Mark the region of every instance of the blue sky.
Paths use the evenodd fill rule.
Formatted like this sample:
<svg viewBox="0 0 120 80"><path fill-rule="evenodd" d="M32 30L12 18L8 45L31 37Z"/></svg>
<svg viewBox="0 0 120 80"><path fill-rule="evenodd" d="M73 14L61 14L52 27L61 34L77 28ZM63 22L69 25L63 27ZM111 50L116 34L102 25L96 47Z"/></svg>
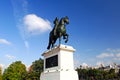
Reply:
<svg viewBox="0 0 120 80"><path fill-rule="evenodd" d="M120 0L59 0L61 1L55 0L1 0L0 3L0 64L4 67L8 66L8 65L17 60L21 61L28 66L32 64L32 62L40 58L42 53L45 51L48 44L48 39L50 30L53 28L53 21L57 16L60 20L61 17L68 16L70 20L70 24L68 25L67 26L67 32L69 35L69 42L65 45L70 45L74 47L76 50L74 57L75 65L78 66L83 64L87 64L91 66L94 66L102 63L103 64L109 64L113 62L120 64L120 4ZM64 41L63 44L65 44Z"/></svg>

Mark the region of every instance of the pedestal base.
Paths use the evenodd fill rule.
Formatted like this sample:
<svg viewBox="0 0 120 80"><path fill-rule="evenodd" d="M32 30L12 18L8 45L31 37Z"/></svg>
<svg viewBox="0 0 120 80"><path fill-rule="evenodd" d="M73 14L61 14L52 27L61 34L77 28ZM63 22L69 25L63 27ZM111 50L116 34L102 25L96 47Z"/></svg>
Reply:
<svg viewBox="0 0 120 80"><path fill-rule="evenodd" d="M72 71L67 70L69 71L57 71L49 72L45 72L41 73L41 75L40 80L78 80L78 76L77 71L71 70Z"/></svg>
<svg viewBox="0 0 120 80"><path fill-rule="evenodd" d="M41 72L40 80L78 80L78 75L76 71L74 70L73 55L73 54L75 50L72 46L62 45L58 45L60 46L55 47L50 50L46 51L41 55L44 56L44 70L42 74Z"/></svg>

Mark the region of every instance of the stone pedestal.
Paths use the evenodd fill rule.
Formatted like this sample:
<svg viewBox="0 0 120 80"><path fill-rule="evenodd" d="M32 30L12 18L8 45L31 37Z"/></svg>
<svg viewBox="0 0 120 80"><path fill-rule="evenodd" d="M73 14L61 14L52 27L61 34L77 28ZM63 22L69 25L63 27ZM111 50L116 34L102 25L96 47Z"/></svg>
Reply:
<svg viewBox="0 0 120 80"><path fill-rule="evenodd" d="M54 48L43 53L42 56L44 56L44 70L41 74L40 80L78 80L78 75L76 71L74 69L73 54L75 50L73 47L65 45L60 45L56 47L54 47Z"/></svg>

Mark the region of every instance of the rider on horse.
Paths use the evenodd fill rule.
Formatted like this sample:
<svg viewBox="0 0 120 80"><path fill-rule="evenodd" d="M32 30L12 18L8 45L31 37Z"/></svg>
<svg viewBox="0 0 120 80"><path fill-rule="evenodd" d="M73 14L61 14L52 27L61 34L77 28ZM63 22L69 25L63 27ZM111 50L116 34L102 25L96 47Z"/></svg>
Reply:
<svg viewBox="0 0 120 80"><path fill-rule="evenodd" d="M68 40L68 36L69 36L66 32L66 24L69 24L69 18L67 16L62 18L61 17L60 22L57 17L55 18L54 23L54 27L52 31L50 32L49 39L49 43L47 49L50 49L50 47L54 47L54 45L57 39L59 38L59 44L61 44L61 39L62 35L64 40L65 38L65 44Z"/></svg>
<svg viewBox="0 0 120 80"><path fill-rule="evenodd" d="M56 17L54 21L55 26L54 24L53 32L54 36L58 35L56 34L56 30L59 23L59 19Z"/></svg>

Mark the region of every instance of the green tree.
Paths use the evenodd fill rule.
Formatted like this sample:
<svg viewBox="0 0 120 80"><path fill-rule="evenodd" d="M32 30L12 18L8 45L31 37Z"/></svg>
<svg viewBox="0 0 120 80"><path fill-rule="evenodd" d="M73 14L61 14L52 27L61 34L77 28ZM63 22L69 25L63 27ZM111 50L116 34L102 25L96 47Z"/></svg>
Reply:
<svg viewBox="0 0 120 80"><path fill-rule="evenodd" d="M119 80L120 78L120 70L119 68L118 75Z"/></svg>
<svg viewBox="0 0 120 80"><path fill-rule="evenodd" d="M2 80L2 67L0 67L0 80Z"/></svg>
<svg viewBox="0 0 120 80"><path fill-rule="evenodd" d="M75 70L78 72L78 76L80 80L84 79L87 80L88 76L88 69L84 69L78 68Z"/></svg>
<svg viewBox="0 0 120 80"><path fill-rule="evenodd" d="M76 71L78 72L79 80L120 80L120 69L118 73L115 73L115 69L106 70L96 69L89 68L87 69L83 69L80 67L81 68L77 68Z"/></svg>
<svg viewBox="0 0 120 80"><path fill-rule="evenodd" d="M27 73L25 65L20 62L22 61L18 61L14 62L11 64L10 65L7 69L6 68L3 74L3 80L26 80L25 77L26 77L26 73Z"/></svg>
<svg viewBox="0 0 120 80"><path fill-rule="evenodd" d="M110 69L109 72L109 74L114 73L115 73L115 69Z"/></svg>
<svg viewBox="0 0 120 80"><path fill-rule="evenodd" d="M43 70L43 59L40 58L40 59L33 62L29 69L28 74L26 78L28 80L40 80L40 75Z"/></svg>

